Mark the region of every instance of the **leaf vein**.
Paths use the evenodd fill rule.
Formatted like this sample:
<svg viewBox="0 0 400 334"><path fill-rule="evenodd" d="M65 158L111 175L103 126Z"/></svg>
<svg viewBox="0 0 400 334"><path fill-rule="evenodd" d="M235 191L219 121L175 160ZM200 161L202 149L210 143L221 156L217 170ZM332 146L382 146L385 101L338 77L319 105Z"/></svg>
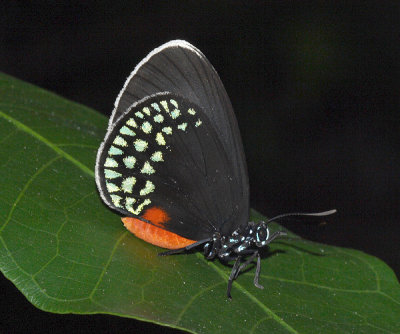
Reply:
<svg viewBox="0 0 400 334"><path fill-rule="evenodd" d="M261 308L261 310L283 327L291 333L295 333L298 334L298 332L269 308L256 297L245 289L245 288L236 281L235 283L236 287L257 305ZM228 281L228 276L225 272L218 268L215 264L211 262L206 260L202 254L196 252L196 256L207 263L211 267L226 281Z"/></svg>
<svg viewBox="0 0 400 334"><path fill-rule="evenodd" d="M61 158L62 157L58 156L50 160L45 164L40 167L29 179L26 183L23 188L19 193L10 210L6 220L2 227L0 229L0 234L8 224L9 223L11 219L15 209L29 187L34 180L39 175L48 167L57 160Z"/></svg>
<svg viewBox="0 0 400 334"><path fill-rule="evenodd" d="M46 138L41 135L29 127L17 120L12 117L1 111L0 112L0 116L13 123L17 128L26 133L32 136L43 143L49 147L58 154L68 160L82 170L82 171L91 176L94 177L94 172L88 167L60 148Z"/></svg>
<svg viewBox="0 0 400 334"><path fill-rule="evenodd" d="M206 288L201 290L191 297L179 314L177 318L175 323L178 324L181 320L183 316L196 299L206 292L224 283L224 281L222 282L216 283Z"/></svg>
<svg viewBox="0 0 400 334"><path fill-rule="evenodd" d="M95 292L96 292L96 290L100 284L106 272L119 245L122 240L128 233L128 231L126 231L121 234L121 235L117 240L104 267L100 275L98 280L93 288L92 292L89 295L89 299L92 300Z"/></svg>

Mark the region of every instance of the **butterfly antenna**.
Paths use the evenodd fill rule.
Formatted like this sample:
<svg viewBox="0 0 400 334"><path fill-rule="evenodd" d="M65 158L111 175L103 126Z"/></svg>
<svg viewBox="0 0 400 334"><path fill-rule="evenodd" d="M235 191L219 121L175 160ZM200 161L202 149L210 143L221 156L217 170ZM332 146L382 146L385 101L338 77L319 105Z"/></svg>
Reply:
<svg viewBox="0 0 400 334"><path fill-rule="evenodd" d="M314 213L292 213L282 214L274 217L268 220L268 222L278 220L286 217L293 216L312 216L319 217L331 215L337 212L336 208L332 210L322 212Z"/></svg>

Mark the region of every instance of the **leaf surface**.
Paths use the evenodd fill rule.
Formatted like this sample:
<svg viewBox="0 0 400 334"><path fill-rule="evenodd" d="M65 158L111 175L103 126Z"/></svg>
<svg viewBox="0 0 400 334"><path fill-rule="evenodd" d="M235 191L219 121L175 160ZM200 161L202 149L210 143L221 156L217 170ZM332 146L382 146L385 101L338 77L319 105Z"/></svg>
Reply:
<svg viewBox="0 0 400 334"><path fill-rule="evenodd" d="M400 285L391 269L378 259L356 250L339 248L310 242L292 235L292 239L273 243L268 256L263 259L260 283L264 285L264 291L253 286L254 267L239 276L232 289L233 301L226 300L226 289L230 268L215 261L206 261L200 253L166 257L157 257L161 249L139 240L124 229L119 217L103 205L96 190L93 173L96 151L106 131L107 119L94 111L1 73L0 78L0 167L2 179L0 194L0 266L2 271L33 304L43 310L59 313L104 313L139 319L198 333L400 333ZM252 219L258 220L264 218L253 211ZM274 224L273 229L282 228Z"/></svg>

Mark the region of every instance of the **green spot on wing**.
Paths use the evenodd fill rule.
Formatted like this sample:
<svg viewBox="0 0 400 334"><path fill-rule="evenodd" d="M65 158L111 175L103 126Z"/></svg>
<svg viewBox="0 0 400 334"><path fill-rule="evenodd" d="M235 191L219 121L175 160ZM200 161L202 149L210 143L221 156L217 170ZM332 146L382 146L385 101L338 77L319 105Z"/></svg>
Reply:
<svg viewBox="0 0 400 334"><path fill-rule="evenodd" d="M137 124L135 120L132 118L131 118L125 123L129 126L135 128L137 128Z"/></svg>
<svg viewBox="0 0 400 334"><path fill-rule="evenodd" d="M158 114L154 116L154 121L157 123L162 123L164 120L164 116L160 114Z"/></svg>
<svg viewBox="0 0 400 334"><path fill-rule="evenodd" d="M120 133L124 135L134 136L136 135L134 131L133 131L129 128L127 126L123 126L120 130Z"/></svg>
<svg viewBox="0 0 400 334"><path fill-rule="evenodd" d="M140 195L143 196L147 195L154 191L155 187L153 183L151 181L147 180L144 188L140 190Z"/></svg>
<svg viewBox="0 0 400 334"><path fill-rule="evenodd" d="M163 159L163 155L161 151L157 151L153 153L150 159L155 162L159 162L164 161Z"/></svg>
<svg viewBox="0 0 400 334"><path fill-rule="evenodd" d="M130 169L134 168L136 162L136 158L133 156L128 156L124 158L123 157L123 161L126 167Z"/></svg>
<svg viewBox="0 0 400 334"><path fill-rule="evenodd" d="M123 153L124 152L120 149L113 146L111 146L108 152L108 153L110 156L113 155L122 155Z"/></svg>
<svg viewBox="0 0 400 334"><path fill-rule="evenodd" d="M169 109L167 101L161 101L160 103L166 112L169 113Z"/></svg>
<svg viewBox="0 0 400 334"><path fill-rule="evenodd" d="M178 109L174 109L170 114L173 119L179 118L178 117L180 114L180 110Z"/></svg>
<svg viewBox="0 0 400 334"><path fill-rule="evenodd" d="M164 138L161 132L159 132L158 134L157 132L156 138L156 142L160 145L165 145L166 143Z"/></svg>
<svg viewBox="0 0 400 334"><path fill-rule="evenodd" d="M122 206L120 202L122 199L122 197L114 194L113 194L111 195L110 196L112 201L115 206L116 207L121 208Z"/></svg>
<svg viewBox="0 0 400 334"><path fill-rule="evenodd" d="M112 158L108 158L110 157L106 158L106 160L104 166L107 167L118 167L118 165L117 161Z"/></svg>
<svg viewBox="0 0 400 334"><path fill-rule="evenodd" d="M165 127L162 129L162 133L163 132L166 134L171 135L172 133L172 128L170 127Z"/></svg>
<svg viewBox="0 0 400 334"><path fill-rule="evenodd" d="M146 161L143 166L141 170L141 173L151 175L149 174L154 174L155 172L154 168L151 165L148 161Z"/></svg>
<svg viewBox="0 0 400 334"><path fill-rule="evenodd" d="M142 110L144 114L148 115L149 117L150 115L150 109L148 107L144 107Z"/></svg>
<svg viewBox="0 0 400 334"><path fill-rule="evenodd" d="M138 152L142 152L146 150L148 146L148 145L147 141L141 140L142 139L137 139L134 143L135 148Z"/></svg>
<svg viewBox="0 0 400 334"><path fill-rule="evenodd" d="M158 104L156 103L152 103L151 105L153 108L154 109L158 112L162 111L161 110Z"/></svg>
<svg viewBox="0 0 400 334"><path fill-rule="evenodd" d="M108 169L104 169L104 172L105 178L109 179L113 179L116 178L121 177L121 174L113 170Z"/></svg>
<svg viewBox="0 0 400 334"><path fill-rule="evenodd" d="M118 186L113 183L109 182L106 182L107 191L110 193L119 191L121 189Z"/></svg>
<svg viewBox="0 0 400 334"><path fill-rule="evenodd" d="M131 197L126 197L125 200L125 207L129 212L133 212L134 208L133 210L133 205L136 201L136 199Z"/></svg>
<svg viewBox="0 0 400 334"><path fill-rule="evenodd" d="M127 142L120 136L116 136L113 142L113 144L118 146L125 147L127 146Z"/></svg>
<svg viewBox="0 0 400 334"><path fill-rule="evenodd" d="M142 131L147 134L151 133L152 129L152 125L149 122L145 121L142 125Z"/></svg>
<svg viewBox="0 0 400 334"><path fill-rule="evenodd" d="M144 116L142 112L139 111L135 113L135 116L142 119L144 118Z"/></svg>
<svg viewBox="0 0 400 334"><path fill-rule="evenodd" d="M136 178L134 177L126 177L122 182L121 186L122 190L126 193L131 193L134 185L135 185L136 181Z"/></svg>
<svg viewBox="0 0 400 334"><path fill-rule="evenodd" d="M183 130L181 131L185 131L187 126L187 123L183 123L179 125L178 124L178 129Z"/></svg>

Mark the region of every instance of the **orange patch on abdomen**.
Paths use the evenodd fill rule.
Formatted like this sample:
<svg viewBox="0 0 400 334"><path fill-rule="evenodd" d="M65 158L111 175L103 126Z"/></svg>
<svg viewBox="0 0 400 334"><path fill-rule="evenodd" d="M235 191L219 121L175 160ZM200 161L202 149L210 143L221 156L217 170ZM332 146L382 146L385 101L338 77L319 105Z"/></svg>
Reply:
<svg viewBox="0 0 400 334"><path fill-rule="evenodd" d="M147 242L163 248L174 249L183 248L197 241L190 240L168 231L133 217L123 217L122 221L127 229L141 239ZM155 207L148 209L142 217L156 225L161 226L170 219L166 212L159 208Z"/></svg>

